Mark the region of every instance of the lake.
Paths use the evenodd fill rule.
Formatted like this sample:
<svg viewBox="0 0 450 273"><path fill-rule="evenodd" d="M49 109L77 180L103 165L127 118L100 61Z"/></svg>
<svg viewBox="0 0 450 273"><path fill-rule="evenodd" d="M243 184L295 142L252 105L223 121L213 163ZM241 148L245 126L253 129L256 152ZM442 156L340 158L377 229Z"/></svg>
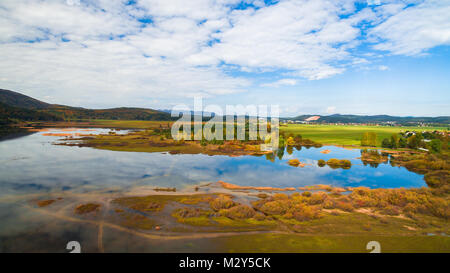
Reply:
<svg viewBox="0 0 450 273"><path fill-rule="evenodd" d="M0 252L67 252L65 246L70 239L82 242L84 252L96 252L99 248L97 244L98 228L90 223L82 223L70 216L74 205L87 200L96 200L103 202L112 196L126 192L139 192L141 188L166 187L175 187L179 191L219 180L243 186L298 187L319 184L338 186L364 186L372 188L422 187L426 185L423 176L408 171L402 167L393 167L388 163L380 164L376 167L363 164L359 158L361 153L360 149L347 149L331 146L316 148L305 148L279 151L276 155L234 157L159 153L119 152L91 148L56 145L63 137L57 134L107 134L111 129L52 129L45 132L39 132L0 142L0 218L2 222L0 226ZM208 241L199 240L195 245L191 239L181 242L160 240L144 241L129 234L125 236L117 230L104 227L102 231L104 244L108 244L108 251L163 251L216 251ZM333 169L327 166L318 168L317 160L330 158L349 159L352 163L351 169ZM55 205L46 210L36 208L35 200L55 197L64 196L61 205ZM307 166L301 168L288 165L287 161L296 157ZM322 154L322 150L330 150L330 154ZM127 133L127 131L120 131L116 133Z"/></svg>
<svg viewBox="0 0 450 273"><path fill-rule="evenodd" d="M62 191L85 192L95 190L124 190L138 186L176 187L178 191L188 186L221 180L229 183L246 186L295 187L319 184L338 186L363 186L375 188L421 187L426 185L422 176L411 172L402 167L392 167L389 163L380 164L376 167L365 165L360 161L360 149L345 149L340 147L328 146L298 150L294 148L290 155L287 150L277 156L243 156L239 157L175 154L155 153L122 152L102 150L86 147L74 147L55 145L62 137L51 135L68 132L55 129L50 132L38 132L34 134L0 142L0 196L14 194ZM330 158L349 159L352 163L351 169L332 169L327 166L321 168L317 166L317 160ZM302 162L308 164L303 168L298 168L288 165L287 160L297 158ZM106 134L110 129L90 129L89 133ZM322 150L330 150L330 154L322 154ZM82 133L84 131L76 130L69 133Z"/></svg>

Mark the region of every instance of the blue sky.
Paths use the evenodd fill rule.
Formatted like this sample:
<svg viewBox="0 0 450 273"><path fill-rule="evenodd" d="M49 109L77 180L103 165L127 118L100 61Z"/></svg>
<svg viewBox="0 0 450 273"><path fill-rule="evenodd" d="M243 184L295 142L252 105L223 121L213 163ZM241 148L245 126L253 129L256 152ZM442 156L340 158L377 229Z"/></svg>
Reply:
<svg viewBox="0 0 450 273"><path fill-rule="evenodd" d="M294 116L300 114L380 114L426 116L450 115L450 15L450 0L375 0L371 1L351 0L290 0L272 1L250 0L191 0L188 4L181 0L115 0L5 0L0 2L0 88L15 90L48 102L94 108L133 106L166 109L180 103L192 105L194 96L203 96L205 103L223 105L228 104L279 104L283 116Z"/></svg>

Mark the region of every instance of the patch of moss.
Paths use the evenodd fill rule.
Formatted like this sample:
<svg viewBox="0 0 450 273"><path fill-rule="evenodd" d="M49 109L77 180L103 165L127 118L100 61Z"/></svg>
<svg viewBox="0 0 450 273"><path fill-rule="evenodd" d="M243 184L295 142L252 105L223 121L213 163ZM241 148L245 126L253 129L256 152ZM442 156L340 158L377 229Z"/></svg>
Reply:
<svg viewBox="0 0 450 273"><path fill-rule="evenodd" d="M196 194L192 195L154 195L134 197L126 197L114 199L112 202L119 205L135 210L143 212L158 211L162 210L168 202L176 202L184 204L197 204L201 202L208 202L212 200L216 196L205 194Z"/></svg>

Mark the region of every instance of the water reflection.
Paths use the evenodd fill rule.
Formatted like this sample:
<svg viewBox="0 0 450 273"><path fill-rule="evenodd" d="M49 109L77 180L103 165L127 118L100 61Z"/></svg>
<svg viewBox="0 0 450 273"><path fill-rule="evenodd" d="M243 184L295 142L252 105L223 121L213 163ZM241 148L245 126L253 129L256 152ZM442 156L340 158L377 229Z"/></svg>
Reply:
<svg viewBox="0 0 450 273"><path fill-rule="evenodd" d="M73 240L82 242L84 252L97 251L97 227L93 225L62 221L51 216L35 212L28 204L38 194L42 196L64 196L60 210L75 201L70 198L82 198L79 196L102 196L106 193L120 193L145 186L160 187L175 187L180 191L186 186L197 185L221 180L235 184L249 186L298 187L317 184L327 184L337 186L365 186L373 188L420 187L426 185L422 176L384 162L380 164L360 159L366 151L354 149L350 150L332 146L318 148L290 147L262 156L243 156L239 157L153 153L122 152L54 145L62 136L56 135L81 133L106 134L111 130L98 128L88 132L80 129L71 132L54 130L50 132L42 132L0 142L0 220L0 252L35 252L39 251L66 252L65 246L68 241ZM133 245L135 251L153 251L157 249L171 251L196 251L177 241L173 243L155 240L151 242L131 239L118 231L105 228L103 238L107 251L126 251L128 244ZM317 163L319 159L327 161L332 158L349 159L352 164L351 169L333 169L328 166L319 167ZM306 164L304 168L292 167L286 161L295 158ZM213 250L204 245L199 243L198 249L204 251ZM374 157L383 156L370 153ZM85 195L76 193L90 193Z"/></svg>
<svg viewBox="0 0 450 273"><path fill-rule="evenodd" d="M86 192L94 190L126 189L139 185L151 185L165 187L176 187L180 189L188 185L221 180L236 184L253 186L294 187L316 184L327 184L342 186L394 187L416 187L425 186L422 176L410 172L403 168L393 167L386 162L381 164L358 159L367 151L352 150L331 146L316 148L289 147L261 157L245 156L234 158L226 156L188 155L179 154L120 152L85 148L51 145L61 137L40 132L35 134L15 139L0 142L0 195L28 192L72 191L79 192ZM317 166L317 160L322 159L326 161L332 158L348 159L353 163L350 170L332 169L327 166L321 168ZM303 168L296 168L288 165L286 161L296 158L307 165ZM95 129L92 133L108 133L108 129ZM320 153L324 150L330 150L329 154Z"/></svg>

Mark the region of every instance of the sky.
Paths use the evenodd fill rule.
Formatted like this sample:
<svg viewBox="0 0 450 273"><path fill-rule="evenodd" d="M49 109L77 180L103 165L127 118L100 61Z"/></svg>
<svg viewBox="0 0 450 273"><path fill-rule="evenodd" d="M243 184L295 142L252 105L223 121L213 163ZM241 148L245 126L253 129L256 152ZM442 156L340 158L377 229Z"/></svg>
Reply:
<svg viewBox="0 0 450 273"><path fill-rule="evenodd" d="M402 116L450 116L450 0L244 0L0 0L0 88L16 91L47 102L90 108L109 108L122 106L167 109L181 103L192 105L196 96L203 98L203 104L232 105L242 104L279 105L282 116L296 116L302 114L386 114Z"/></svg>

